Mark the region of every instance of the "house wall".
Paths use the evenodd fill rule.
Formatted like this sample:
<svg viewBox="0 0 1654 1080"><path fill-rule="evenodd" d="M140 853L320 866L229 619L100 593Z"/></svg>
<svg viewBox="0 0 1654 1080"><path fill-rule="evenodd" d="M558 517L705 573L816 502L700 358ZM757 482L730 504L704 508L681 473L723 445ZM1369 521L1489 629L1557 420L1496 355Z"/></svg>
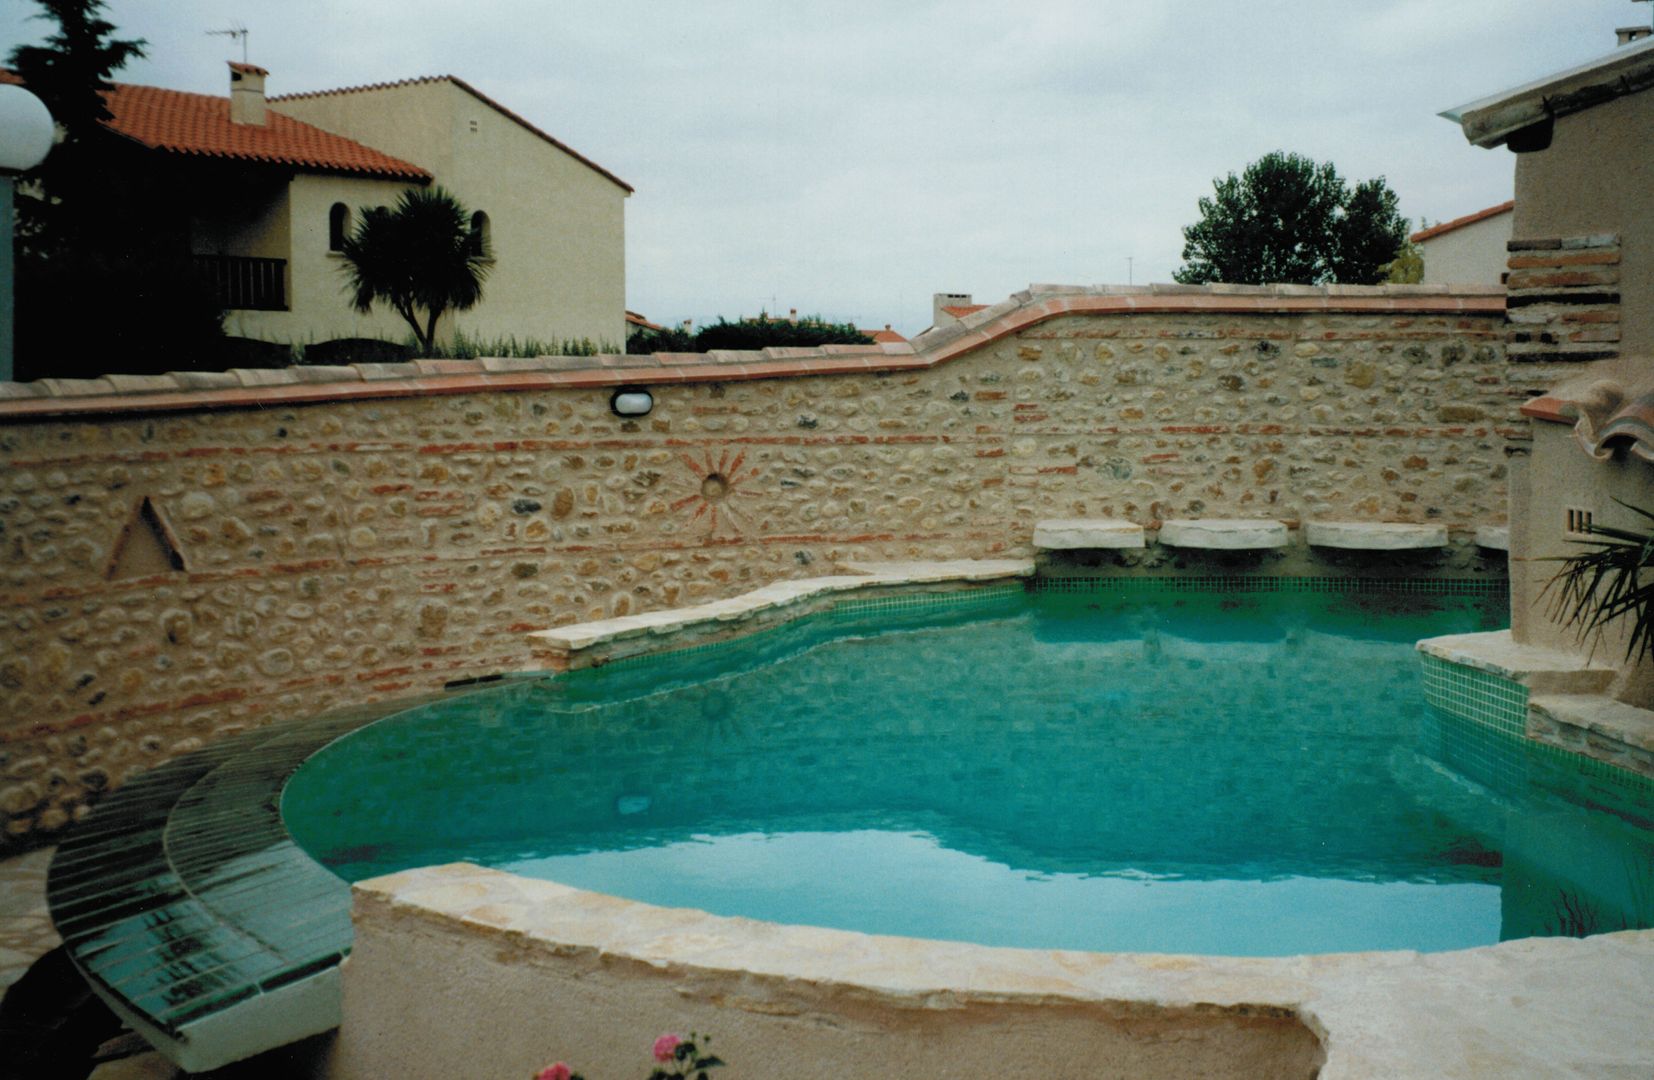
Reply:
<svg viewBox="0 0 1654 1080"><path fill-rule="evenodd" d="M625 342L624 189L452 83L438 81L275 101L271 107L307 122L345 135L426 168L470 210L482 210L491 218L494 256L482 304L447 323L486 340L511 335L553 342L586 338L618 349Z"/></svg>
<svg viewBox="0 0 1654 1080"><path fill-rule="evenodd" d="M291 211L288 178L263 179L243 174L234 184L213 183L194 189L188 202L190 209L190 249L192 253L229 255L286 259L291 246Z"/></svg>
<svg viewBox="0 0 1654 1080"><path fill-rule="evenodd" d="M1621 247L1618 292L1627 302L1622 309L1620 350L1627 355L1654 355L1654 305L1645 301L1654 294L1654 162L1650 133L1654 131L1654 91L1645 90L1556 120L1552 144L1548 149L1516 155L1516 203L1513 230L1516 238L1619 234Z"/></svg>
<svg viewBox="0 0 1654 1080"><path fill-rule="evenodd" d="M1648 532L1649 522L1615 500L1652 510L1650 495L1654 492L1654 464L1621 451L1605 462L1586 454L1577 443L1570 424L1537 421L1533 426L1532 452L1513 472L1511 495L1511 542L1510 557L1512 636L1517 643L1575 652L1589 649L1606 662L1621 663L1627 655L1628 629L1622 620L1605 628L1599 637L1582 637L1558 609L1556 592L1546 588L1560 570L1559 560L1591 549L1566 530L1568 509L1587 510L1597 524ZM1645 707L1654 707L1654 665L1623 665L1612 694Z"/></svg>
<svg viewBox="0 0 1654 1080"><path fill-rule="evenodd" d="M1513 212L1505 212L1469 224L1419 243L1424 258L1422 282L1426 284L1500 284L1506 268L1506 244L1512 235Z"/></svg>
<svg viewBox="0 0 1654 1080"><path fill-rule="evenodd" d="M1433 299L1411 288L1277 293L1233 288L1093 296L1080 291L995 306L962 327L899 346L712 356L696 368L630 357L483 368L363 368L335 387L285 372L245 372L240 390L180 390L169 376L115 383L56 380L0 388L0 587L8 616L0 626L0 810L13 837L63 826L101 789L216 736L366 698L420 693L453 678L529 668L528 630L724 597L779 578L817 576L844 559L937 559L1029 553L1037 520L1112 515L1146 524L1176 516L1443 522L1464 545L1473 527L1505 520L1505 439L1526 431L1506 377L1498 296ZM125 578L116 543L162 543L137 517L147 497L178 546L185 570ZM608 397L623 382L650 384L657 406L640 422L613 416ZM189 386L214 386L237 375L189 376Z"/></svg>
<svg viewBox="0 0 1654 1080"><path fill-rule="evenodd" d="M268 234L285 240L280 251L235 251L239 254L267 254L288 259L288 311L233 310L226 314L226 333L290 344L303 344L350 337L377 337L397 341L407 340L412 332L404 320L382 303L365 315L351 307L341 256L328 249L328 223L331 206L341 201L351 208L353 223L363 207L392 206L406 186L404 182L312 174L294 175L281 201L281 218Z"/></svg>

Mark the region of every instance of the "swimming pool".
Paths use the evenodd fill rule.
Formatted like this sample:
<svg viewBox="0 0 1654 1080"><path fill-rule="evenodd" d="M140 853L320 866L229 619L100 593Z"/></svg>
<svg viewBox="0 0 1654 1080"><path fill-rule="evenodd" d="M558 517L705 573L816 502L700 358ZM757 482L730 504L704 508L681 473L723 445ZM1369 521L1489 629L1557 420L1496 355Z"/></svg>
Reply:
<svg viewBox="0 0 1654 1080"><path fill-rule="evenodd" d="M1264 955L1398 948L1451 949L1525 936L1648 924L1654 847L1647 803L1586 798L1519 742L1425 707L1412 642L1424 636L1489 628L1503 617L1489 599L1441 590L1221 591L1049 586L982 591L953 604L842 610L730 643L501 687L422 707L349 735L312 758L286 786L282 815L297 842L336 873L354 880L408 867L463 860L667 906L869 932L1042 948Z"/></svg>

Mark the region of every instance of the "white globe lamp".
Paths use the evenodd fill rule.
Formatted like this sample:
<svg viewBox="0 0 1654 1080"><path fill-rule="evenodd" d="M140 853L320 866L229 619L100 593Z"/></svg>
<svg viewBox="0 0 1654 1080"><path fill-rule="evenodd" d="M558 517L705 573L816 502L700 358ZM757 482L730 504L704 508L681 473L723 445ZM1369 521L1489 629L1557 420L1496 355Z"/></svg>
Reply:
<svg viewBox="0 0 1654 1080"><path fill-rule="evenodd" d="M0 381L10 381L13 376L15 266L13 244L15 225L14 196L14 177L42 163L53 144L55 129L53 120L45 105L29 91L15 84L0 84Z"/></svg>

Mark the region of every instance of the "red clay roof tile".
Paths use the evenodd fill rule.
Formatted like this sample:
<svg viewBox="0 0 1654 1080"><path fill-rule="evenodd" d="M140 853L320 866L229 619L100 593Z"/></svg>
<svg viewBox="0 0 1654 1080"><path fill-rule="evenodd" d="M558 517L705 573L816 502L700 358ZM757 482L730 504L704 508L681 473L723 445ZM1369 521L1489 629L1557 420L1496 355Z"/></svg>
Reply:
<svg viewBox="0 0 1654 1080"><path fill-rule="evenodd" d="M113 130L153 149L179 154L286 165L305 169L426 182L432 175L419 166L268 109L264 125L232 123L228 98L118 83L105 99L113 117L108 126Z"/></svg>
<svg viewBox="0 0 1654 1080"><path fill-rule="evenodd" d="M1412 234L1409 238L1411 242L1416 243L1427 240L1494 216L1514 210L1514 200L1512 200L1439 224Z"/></svg>

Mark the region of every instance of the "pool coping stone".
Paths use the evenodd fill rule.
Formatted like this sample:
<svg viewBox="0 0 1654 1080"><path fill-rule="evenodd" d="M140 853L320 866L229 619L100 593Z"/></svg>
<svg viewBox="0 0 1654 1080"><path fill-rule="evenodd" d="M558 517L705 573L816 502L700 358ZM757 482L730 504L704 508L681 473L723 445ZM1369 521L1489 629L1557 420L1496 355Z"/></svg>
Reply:
<svg viewBox="0 0 1654 1080"><path fill-rule="evenodd" d="M1146 1006L1152 1009L1286 1009L1310 1027L1325 1049L1323 1080L1402 1076L1454 1078L1624 1075L1654 1059L1654 1027L1646 1023L1646 1003L1654 998L1654 931L1627 931L1586 938L1531 938L1447 953L1396 951L1260 958L1015 949L777 924L655 906L460 863L411 870L359 882L353 888L355 922L391 933L441 934L508 943L513 963L577 964L586 956L708 986L731 980L743 989L731 1008L762 1008L763 985L775 985L790 1003L834 1000L847 994L894 1009L962 1009L974 1002ZM350 981L367 973L346 967L345 1041L353 1037ZM358 1000L371 1009L367 982Z"/></svg>
<svg viewBox="0 0 1654 1080"><path fill-rule="evenodd" d="M968 586L1033 576L1035 569L1033 560L1005 559L922 562L852 562L842 565L849 573L810 578L781 580L738 595L691 606L568 625L527 634L536 661L555 670L568 670L615 658L599 654L600 649L643 638L676 639L697 631L715 631L771 613L795 609L800 616L811 611L810 602L846 593L940 585ZM667 647L665 640L628 653Z"/></svg>

